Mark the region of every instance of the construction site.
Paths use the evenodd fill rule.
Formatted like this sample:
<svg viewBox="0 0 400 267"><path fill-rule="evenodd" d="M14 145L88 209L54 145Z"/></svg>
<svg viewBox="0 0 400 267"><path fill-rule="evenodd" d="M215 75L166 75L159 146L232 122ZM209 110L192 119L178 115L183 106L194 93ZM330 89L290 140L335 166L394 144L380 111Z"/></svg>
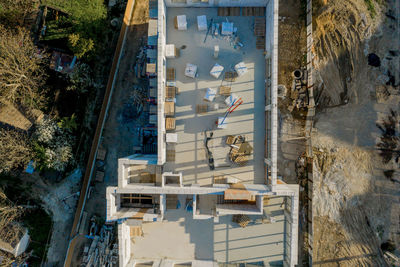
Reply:
<svg viewBox="0 0 400 267"><path fill-rule="evenodd" d="M399 33L398 28L382 23L381 13L385 7L379 7L375 19L371 18L363 1L305 1L303 8L298 1L260 0L141 0L131 0L127 5L113 72L110 76L110 97L105 100L103 121L81 196L74 222L64 266L339 266L384 266L398 263L398 195L391 187L398 187L398 167L394 158L383 163L375 148L381 139L379 131L398 118L398 74L399 64L391 60L399 55L392 46L381 49L391 59L384 61L380 72L369 69L367 48L376 53L383 41L375 36L375 30L380 29L387 44ZM338 24L354 22L363 29L348 33L362 40L364 47L353 38L342 40L345 30L329 23L332 18ZM344 48L355 53L326 49L325 42L334 43L341 39ZM364 86L369 72L371 84L367 93L356 88ZM394 8L389 15L398 19L400 8L393 3ZM342 34L333 38L330 34L332 27ZM378 199L377 204L370 204L369 193ZM341 57L342 52L352 67L348 68ZM329 18L333 10L342 16ZM345 14L349 9L352 15L347 20ZM355 59L365 63L361 69ZM387 179L387 170L392 174L391 179ZM388 244L395 249L385 250Z"/></svg>
<svg viewBox="0 0 400 267"><path fill-rule="evenodd" d="M150 104L147 130L149 134L143 136L143 142L136 153L118 159L118 186L107 187L107 222L118 221L119 266L134 266L145 263L179 264L183 263L201 266L213 266L217 263L254 263L268 266L281 263L287 266L294 266L297 261L298 186L285 184L277 175L277 26L278 21L277 4L273 1L254 1L253 6L242 5L203 3L195 4L158 1L150 3L148 27L146 72L149 82L148 100ZM157 149L146 149L150 135ZM182 248L171 250L168 245L172 240Z"/></svg>

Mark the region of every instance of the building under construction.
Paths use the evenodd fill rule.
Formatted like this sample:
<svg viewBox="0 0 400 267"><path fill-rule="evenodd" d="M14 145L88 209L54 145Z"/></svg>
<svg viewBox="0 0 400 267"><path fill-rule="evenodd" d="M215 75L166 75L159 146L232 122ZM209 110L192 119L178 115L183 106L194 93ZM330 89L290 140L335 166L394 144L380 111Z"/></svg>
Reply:
<svg viewBox="0 0 400 267"><path fill-rule="evenodd" d="M107 188L107 222L118 221L119 266L215 266L219 264L233 264L252 263L258 266L293 266L297 265L298 235L298 186L284 183L277 167L278 137L278 0L159 0L150 2L150 21L146 48L147 54L146 67L139 70L149 78L148 98L152 109L149 121L154 127L145 139L155 138L156 149L150 149L152 153L138 153L118 159L118 186Z"/></svg>

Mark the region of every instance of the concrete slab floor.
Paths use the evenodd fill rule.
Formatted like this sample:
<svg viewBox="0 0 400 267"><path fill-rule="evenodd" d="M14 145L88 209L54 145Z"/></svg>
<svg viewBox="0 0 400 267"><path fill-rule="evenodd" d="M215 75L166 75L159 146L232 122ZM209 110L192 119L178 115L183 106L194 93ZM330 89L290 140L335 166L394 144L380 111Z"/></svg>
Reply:
<svg viewBox="0 0 400 267"><path fill-rule="evenodd" d="M231 262L264 262L266 267L273 262L281 262L283 259L284 223L283 208L281 204L284 201L282 197L270 198L269 204L266 208L268 212L274 215L277 221L271 224L263 224L261 220L261 216L250 216L251 222L247 227L243 228L232 222L232 216L221 216L219 223L214 223L212 219L206 220L192 220L192 213L185 211L183 206L177 210L169 210L166 214L165 221L161 222L143 223L142 228L144 233L144 237L136 237L132 243L132 252L131 257L137 259L158 259L163 258L181 260L214 260L222 263Z"/></svg>
<svg viewBox="0 0 400 267"><path fill-rule="evenodd" d="M167 162L164 168L165 171L182 172L184 183L206 185L212 184L213 175L222 175L235 178L244 183L264 183L264 178L265 94L265 61L262 50L256 50L256 38L253 34L254 17L217 17L217 8L167 8L167 44L175 44L176 48L181 48L179 58L167 59L166 66L175 68L177 86L180 92L176 99L176 132L178 136L178 143L174 145L175 153L175 162ZM206 15L209 23L211 19L219 23L229 20L238 28L238 35L244 47L236 50L226 37L213 38L209 34L205 43L206 31L197 31L197 15ZM218 89L220 85L231 86L233 93L242 98L244 103L228 116L228 124L226 129L216 129L215 123L220 116L224 116L228 106L224 103L225 97L219 96L212 102L207 103L203 99L207 88ZM244 135L254 149L253 153L245 166L237 166L230 162L228 158L229 147L224 144L226 135ZM248 69L247 73L231 83L223 81L223 73L217 80L209 74L211 69L216 62L223 66L225 71L233 70L234 65L243 61ZM213 138L209 143L215 162L216 169L211 172L206 158L205 139L204 131L213 130ZM179 31L174 28L174 17L183 14L187 15L188 31ZM187 63L198 65L198 76L194 79L184 76L184 70ZM196 114L196 104L207 104L211 107L218 103L219 108L204 114ZM214 45L218 45L220 50L218 59L214 59Z"/></svg>

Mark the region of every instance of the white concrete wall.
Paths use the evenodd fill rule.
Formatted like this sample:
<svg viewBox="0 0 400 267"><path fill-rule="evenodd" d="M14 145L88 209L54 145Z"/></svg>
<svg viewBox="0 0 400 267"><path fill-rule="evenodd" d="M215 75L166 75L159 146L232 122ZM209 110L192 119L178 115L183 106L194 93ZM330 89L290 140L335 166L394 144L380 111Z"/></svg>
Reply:
<svg viewBox="0 0 400 267"><path fill-rule="evenodd" d="M292 267L298 264L298 232L299 210L299 185L295 184L277 184L275 188L277 196L286 196L290 198L291 207L290 208L290 214L285 213L285 220L289 223L290 229L290 248L288 252L284 257L286 262L285 265Z"/></svg>
<svg viewBox="0 0 400 267"><path fill-rule="evenodd" d="M259 6L266 6L266 5L269 0L209 0L208 3L199 1L187 0L186 3L176 3L175 4L173 0L165 0L165 4L169 7L215 7L222 6L220 7L227 6L231 7L248 6L254 7Z"/></svg>
<svg viewBox="0 0 400 267"><path fill-rule="evenodd" d="M278 127L278 100L277 96L278 86L278 14L279 0L269 0L266 8L266 62L270 66L266 68L270 70L270 77L266 77L266 85L269 86L270 92L270 103L266 103L269 107L269 111L266 113L270 115L270 124L266 126L270 128L270 142L267 144L269 153L267 156L266 163L271 171L271 181L272 191L274 191L274 186L276 185L277 177L277 149Z"/></svg>
<svg viewBox="0 0 400 267"><path fill-rule="evenodd" d="M165 97L166 73L166 60L165 56L166 34L166 7L163 0L158 0L158 44L157 67L157 77L158 97L157 101L158 115L158 153L158 165L164 164L166 160L165 123L164 107Z"/></svg>
<svg viewBox="0 0 400 267"><path fill-rule="evenodd" d="M117 210L119 207L119 203L117 203L116 196L116 191L117 187L107 187L106 190L106 221L112 221L115 214L116 214Z"/></svg>
<svg viewBox="0 0 400 267"><path fill-rule="evenodd" d="M119 158L118 161L118 187L125 187L129 184L126 175L125 168L126 168L130 165L156 165L157 163L157 156L155 155L146 155L136 154L123 158Z"/></svg>
<svg viewBox="0 0 400 267"><path fill-rule="evenodd" d="M248 205L228 204L217 204L216 207L217 216L226 215L240 214L253 215L262 215L263 211L258 209L256 205Z"/></svg>
<svg viewBox="0 0 400 267"><path fill-rule="evenodd" d="M122 267L126 267L131 257L131 248L130 231L130 227L125 223L123 223L118 225L118 237L119 257L119 266Z"/></svg>
<svg viewBox="0 0 400 267"><path fill-rule="evenodd" d="M161 217L160 220L161 218L161 222L164 218L166 207L166 196L165 194L161 194L160 197L160 213Z"/></svg>

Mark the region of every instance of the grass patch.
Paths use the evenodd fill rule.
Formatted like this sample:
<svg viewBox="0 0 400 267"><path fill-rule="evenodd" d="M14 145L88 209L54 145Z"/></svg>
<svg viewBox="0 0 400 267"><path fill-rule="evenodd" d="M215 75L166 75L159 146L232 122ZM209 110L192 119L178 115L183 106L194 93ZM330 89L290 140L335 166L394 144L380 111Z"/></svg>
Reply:
<svg viewBox="0 0 400 267"><path fill-rule="evenodd" d="M374 2L373 0L364 0L368 10L369 11L372 18L374 18L376 14L376 12Z"/></svg>

